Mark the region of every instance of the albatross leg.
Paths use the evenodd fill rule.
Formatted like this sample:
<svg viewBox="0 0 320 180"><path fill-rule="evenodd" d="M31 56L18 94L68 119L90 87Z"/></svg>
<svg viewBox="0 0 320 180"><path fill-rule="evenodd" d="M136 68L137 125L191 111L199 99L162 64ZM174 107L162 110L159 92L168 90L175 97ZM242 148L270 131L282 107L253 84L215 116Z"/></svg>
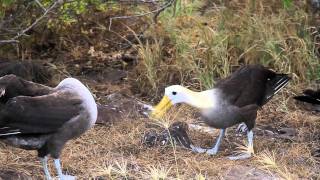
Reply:
<svg viewBox="0 0 320 180"><path fill-rule="evenodd" d="M219 136L216 143L214 147L210 149L208 149L206 153L210 155L215 155L218 151L222 140L224 135L225 135L225 130L227 129L221 129L220 132Z"/></svg>
<svg viewBox="0 0 320 180"><path fill-rule="evenodd" d="M247 152L241 154L237 156L233 156L227 157L231 160L240 160L250 158L254 152L253 145L253 131L251 130L247 132L248 143Z"/></svg>
<svg viewBox="0 0 320 180"><path fill-rule="evenodd" d="M46 156L42 158L41 156L40 160L42 164L45 175L46 176L46 180L52 180L52 179L49 172L48 167L48 162L47 164L48 158L47 156Z"/></svg>
<svg viewBox="0 0 320 180"><path fill-rule="evenodd" d="M248 128L246 124L244 123L240 123L242 124L239 124L236 130L236 133L240 135L241 134L247 132L248 132Z"/></svg>
<svg viewBox="0 0 320 180"><path fill-rule="evenodd" d="M62 180L75 180L76 178L75 176L65 175L62 173L61 165L60 163L60 159L54 159L54 163L58 174L59 179Z"/></svg>

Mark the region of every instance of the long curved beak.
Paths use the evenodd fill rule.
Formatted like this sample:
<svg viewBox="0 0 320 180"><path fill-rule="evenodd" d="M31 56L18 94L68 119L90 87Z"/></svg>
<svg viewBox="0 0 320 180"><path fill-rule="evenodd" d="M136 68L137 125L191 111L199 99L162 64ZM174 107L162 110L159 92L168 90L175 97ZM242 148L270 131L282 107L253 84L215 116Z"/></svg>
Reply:
<svg viewBox="0 0 320 180"><path fill-rule="evenodd" d="M157 118L161 118L168 109L173 105L171 101L168 96L164 96L160 102L154 107L154 109L151 114L151 117Z"/></svg>

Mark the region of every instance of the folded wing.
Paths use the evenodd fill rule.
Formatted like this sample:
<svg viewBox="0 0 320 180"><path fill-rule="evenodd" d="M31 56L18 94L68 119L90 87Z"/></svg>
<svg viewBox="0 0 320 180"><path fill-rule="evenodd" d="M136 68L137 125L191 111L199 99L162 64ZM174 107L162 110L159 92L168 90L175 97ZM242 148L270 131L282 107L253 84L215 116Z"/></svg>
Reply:
<svg viewBox="0 0 320 180"><path fill-rule="evenodd" d="M71 120L74 117L78 115L81 110L81 100L76 96L72 94L64 92L58 92L47 95L39 96L34 97L22 96L14 97L4 104L0 112L0 137L2 135L10 134L10 132L18 132L22 134L43 134L55 132L67 122Z"/></svg>

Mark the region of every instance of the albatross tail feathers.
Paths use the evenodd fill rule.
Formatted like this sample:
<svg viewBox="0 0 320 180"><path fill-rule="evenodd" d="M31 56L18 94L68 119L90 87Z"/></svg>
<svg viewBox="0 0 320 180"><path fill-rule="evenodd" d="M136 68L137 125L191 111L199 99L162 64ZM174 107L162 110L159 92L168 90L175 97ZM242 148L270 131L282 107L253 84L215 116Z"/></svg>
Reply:
<svg viewBox="0 0 320 180"><path fill-rule="evenodd" d="M2 136L6 136L20 134L21 132L17 129L13 129L9 127L0 127L0 138Z"/></svg>
<svg viewBox="0 0 320 180"><path fill-rule="evenodd" d="M296 96L293 98L299 101L305 102L313 104L319 104L320 106L320 99L317 99L310 96L305 96L301 95L303 96Z"/></svg>
<svg viewBox="0 0 320 180"><path fill-rule="evenodd" d="M266 104L274 95L278 93L281 89L287 85L291 78L286 74L276 74L275 76L268 81L267 86L265 97L262 103L262 105Z"/></svg>
<svg viewBox="0 0 320 180"><path fill-rule="evenodd" d="M293 98L299 101L305 102L313 104L317 104L320 105L320 90L315 91L309 89L307 90L303 91L304 95L296 96Z"/></svg>

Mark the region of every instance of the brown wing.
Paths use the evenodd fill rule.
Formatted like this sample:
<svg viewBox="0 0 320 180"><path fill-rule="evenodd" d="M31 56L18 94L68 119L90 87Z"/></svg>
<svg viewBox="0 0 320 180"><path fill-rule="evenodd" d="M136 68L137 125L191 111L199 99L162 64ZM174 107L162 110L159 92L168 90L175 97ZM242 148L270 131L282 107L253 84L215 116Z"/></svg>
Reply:
<svg viewBox="0 0 320 180"><path fill-rule="evenodd" d="M221 89L224 94L224 98L230 103L236 106L241 107L251 104L256 104L260 106L264 104L275 94L283 87L287 84L290 79L287 75L283 74L278 74L260 65L248 65L240 68L236 71L229 77L221 81L216 84L216 88Z"/></svg>
<svg viewBox="0 0 320 180"><path fill-rule="evenodd" d="M64 93L59 92L48 95L34 97L20 96L10 99L4 106L0 113L0 127L7 127L11 129L15 129L24 134L35 134L51 133L57 131L62 125L70 120L74 117L78 115L82 108L80 104L81 104L81 100L75 96L69 93Z"/></svg>
<svg viewBox="0 0 320 180"><path fill-rule="evenodd" d="M39 84L28 81L25 80L17 76L13 75L7 75L0 78L0 90L5 90L5 91L4 95L0 97L0 102L3 103L7 102L10 99L17 96L39 96L48 94L53 91L53 88Z"/></svg>

